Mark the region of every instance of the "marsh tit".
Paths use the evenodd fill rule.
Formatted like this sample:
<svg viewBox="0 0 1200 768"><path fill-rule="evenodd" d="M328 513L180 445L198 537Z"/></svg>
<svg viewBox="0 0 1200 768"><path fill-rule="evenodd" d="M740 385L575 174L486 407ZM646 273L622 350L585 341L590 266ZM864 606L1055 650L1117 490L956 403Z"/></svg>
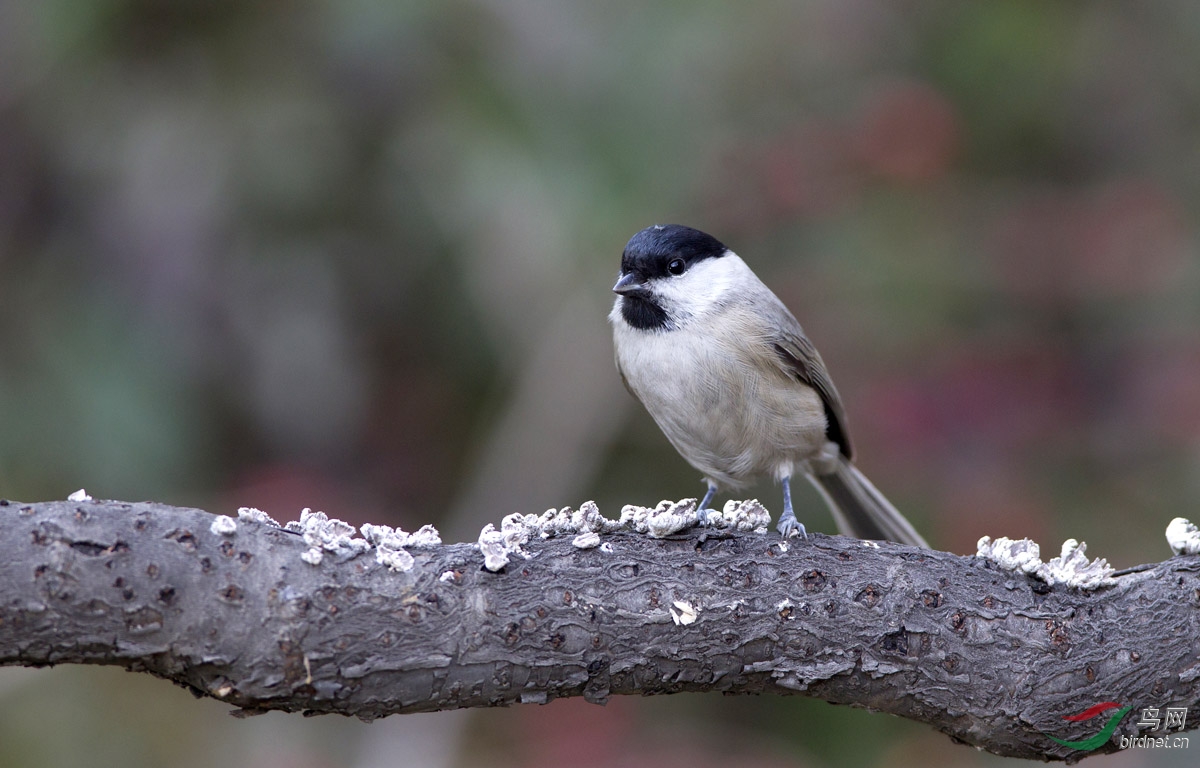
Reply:
<svg viewBox="0 0 1200 768"><path fill-rule="evenodd" d="M711 235L680 225L655 225L634 235L623 251L619 277L612 290L618 295L609 318L613 327L616 364L625 386L645 407L680 455L703 474L708 489L698 509L705 509L719 488L740 489L756 476L769 475L782 484L784 507L776 528L786 537L806 534L791 505L790 479L800 472L822 493L841 532L862 539L885 539L926 547L924 539L852 463L853 456L843 405L820 356L790 311L736 254Z"/></svg>

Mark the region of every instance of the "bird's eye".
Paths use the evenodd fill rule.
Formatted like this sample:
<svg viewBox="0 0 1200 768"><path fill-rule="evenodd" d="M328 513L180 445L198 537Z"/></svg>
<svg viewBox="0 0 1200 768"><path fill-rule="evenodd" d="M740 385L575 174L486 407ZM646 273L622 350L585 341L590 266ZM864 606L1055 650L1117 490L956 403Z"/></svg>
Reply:
<svg viewBox="0 0 1200 768"><path fill-rule="evenodd" d="M669 273L676 276L682 274L686 268L686 264L684 260L679 258L677 258L670 261L667 267Z"/></svg>

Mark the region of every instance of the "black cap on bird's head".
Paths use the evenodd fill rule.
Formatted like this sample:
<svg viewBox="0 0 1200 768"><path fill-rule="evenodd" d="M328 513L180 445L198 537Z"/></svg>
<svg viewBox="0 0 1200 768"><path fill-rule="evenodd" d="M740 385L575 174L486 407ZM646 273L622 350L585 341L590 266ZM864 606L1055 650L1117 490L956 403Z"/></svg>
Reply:
<svg viewBox="0 0 1200 768"><path fill-rule="evenodd" d="M721 257L728 251L725 245L707 233L682 225L653 225L635 234L628 242L622 255L621 266L622 279L628 278L628 284L637 283L642 284L649 280L677 274L704 259ZM614 290L621 293L619 281Z"/></svg>
<svg viewBox="0 0 1200 768"><path fill-rule="evenodd" d="M671 327L671 322L661 294L662 284L657 281L669 280L684 274L696 263L724 256L728 251L725 245L709 234L681 225L655 225L638 232L628 242L622 255L620 275L612 290L620 296L618 303L621 315L630 326L642 330L661 330Z"/></svg>

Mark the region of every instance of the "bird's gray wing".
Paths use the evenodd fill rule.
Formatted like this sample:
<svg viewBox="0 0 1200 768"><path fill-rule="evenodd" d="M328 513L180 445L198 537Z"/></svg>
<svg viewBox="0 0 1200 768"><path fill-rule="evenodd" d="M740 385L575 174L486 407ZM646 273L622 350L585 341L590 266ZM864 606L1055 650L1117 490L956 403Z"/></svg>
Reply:
<svg viewBox="0 0 1200 768"><path fill-rule="evenodd" d="M812 387L821 397L827 419L827 437L838 445L842 454L848 459L853 457L844 410L841 399L818 352L790 311L772 294L774 301L769 303L769 310L772 327L772 339L777 361L785 373L799 381Z"/></svg>

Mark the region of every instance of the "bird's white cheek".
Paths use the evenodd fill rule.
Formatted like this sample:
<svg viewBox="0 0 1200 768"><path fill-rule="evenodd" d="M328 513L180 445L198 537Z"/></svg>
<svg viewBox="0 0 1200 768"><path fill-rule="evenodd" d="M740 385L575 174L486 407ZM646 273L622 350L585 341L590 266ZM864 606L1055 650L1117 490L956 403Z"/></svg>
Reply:
<svg viewBox="0 0 1200 768"><path fill-rule="evenodd" d="M688 272L677 278L662 280L655 287L663 306L667 308L668 313L680 320L707 315L714 307L729 301L746 282L756 280L747 265L734 252L727 252L724 256L697 262Z"/></svg>

